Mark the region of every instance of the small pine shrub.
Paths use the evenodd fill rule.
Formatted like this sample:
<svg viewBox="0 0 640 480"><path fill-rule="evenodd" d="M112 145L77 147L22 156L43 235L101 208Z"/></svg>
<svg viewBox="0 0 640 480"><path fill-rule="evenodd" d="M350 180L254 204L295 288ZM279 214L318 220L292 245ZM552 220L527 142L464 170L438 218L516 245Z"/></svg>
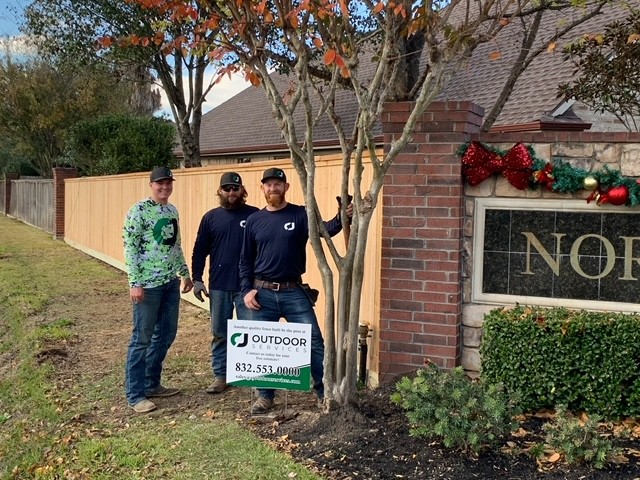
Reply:
<svg viewBox="0 0 640 480"><path fill-rule="evenodd" d="M431 364L418 371L415 378L404 377L396 384L396 392L391 396L392 401L403 408L411 425L410 435L440 440L446 448L458 448L476 455L488 447L496 446L499 440L516 429L518 425L513 419L519 412L515 404L509 398L500 385L491 385L469 380L460 366L448 372L441 371L435 364Z"/></svg>
<svg viewBox="0 0 640 480"><path fill-rule="evenodd" d="M620 453L618 449L613 447L611 440L599 435L598 428L599 417L589 417L584 424L570 414L564 406L558 406L556 420L543 426L546 436L546 443L557 452L564 454L567 464L584 463L590 464L599 469L603 468L611 461L612 457Z"/></svg>

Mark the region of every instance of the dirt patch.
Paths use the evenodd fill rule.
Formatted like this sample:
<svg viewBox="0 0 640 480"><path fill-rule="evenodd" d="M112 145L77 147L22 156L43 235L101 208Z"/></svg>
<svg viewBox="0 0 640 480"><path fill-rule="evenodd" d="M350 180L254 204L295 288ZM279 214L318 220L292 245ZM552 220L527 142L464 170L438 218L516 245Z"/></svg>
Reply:
<svg viewBox="0 0 640 480"><path fill-rule="evenodd" d="M601 471L586 466L568 467L561 463L538 463L529 456L519 453L541 439L541 421L531 418L523 427L527 435L511 438L503 450L486 454L475 460L462 453L444 449L440 444L409 436L409 426L403 411L388 400L394 385L361 391L358 407L323 413L318 408L313 393L295 392L279 393L276 407L270 416L252 417L249 413L253 395L249 389L231 388L219 395L208 395L203 391L211 381L209 353L210 339L208 313L183 301L178 337L166 361L165 384L182 388L183 394L158 400L159 409L150 415L165 418L191 411L196 415L224 415L235 419L275 448L287 453L327 479L448 479L452 480L475 479L631 480L640 477L640 442L637 438L623 441L626 462ZM123 294L117 296L97 288L79 304L73 299L62 299L50 308L48 318L71 318L78 335L72 340L54 346L48 345L38 354L42 361L50 361L59 368L61 384L74 378L95 379L122 368L130 332L130 307L123 284ZM134 414L127 408L123 394L113 399L111 408L93 411L83 422L96 421L120 422ZM178 356L193 359L188 375L178 374L172 367L172 360Z"/></svg>

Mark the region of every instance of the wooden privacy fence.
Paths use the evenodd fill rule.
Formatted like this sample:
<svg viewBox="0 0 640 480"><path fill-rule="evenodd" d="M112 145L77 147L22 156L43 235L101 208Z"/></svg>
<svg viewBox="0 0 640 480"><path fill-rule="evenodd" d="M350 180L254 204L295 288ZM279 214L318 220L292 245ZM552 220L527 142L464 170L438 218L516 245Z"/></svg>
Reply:
<svg viewBox="0 0 640 480"><path fill-rule="evenodd" d="M11 181L12 186L11 190L9 214L23 222L41 229L49 233L53 233L54 221L53 180L49 179L20 179Z"/></svg>
<svg viewBox="0 0 640 480"><path fill-rule="evenodd" d="M122 226L128 209L136 202L149 196L149 177L147 173L65 179L65 242L124 271L124 260L122 240ZM291 186L287 194L287 200L296 204L304 204L300 181L288 158L276 161L174 170L175 181L173 194L170 200L179 210L182 243L187 263L191 266L192 249L201 218L208 210L219 206L217 195L221 173L234 170L240 174L248 194L247 202L260 208L265 207L265 201L260 189L262 174L268 167L277 166L284 169ZM378 208L369 230L364 283L362 291L361 320L376 330L379 318L379 300L382 208ZM319 207L324 219L329 221L337 212L336 196L339 192L342 164L340 156L328 156L317 159L315 186ZM321 277L313 251L309 244L307 251L307 272L303 280L322 291ZM325 310L322 292L315 308L322 330ZM343 237L341 233L333 238L338 250L343 254L345 247ZM373 341L369 353L370 358L377 359L379 349ZM191 293L185 295L185 299L199 306L209 306L196 301ZM364 185L370 184L371 172L368 168L364 173ZM121 290L125 296L128 288L124 283Z"/></svg>
<svg viewBox="0 0 640 480"><path fill-rule="evenodd" d="M626 176L640 177L639 137L637 133L557 132L479 134L484 110L471 102L435 102L417 122L412 142L397 157L385 176L384 187L370 230L360 317L373 328L368 359L369 371L368 380L373 384L394 379L423 366L427 359L446 369L459 365L477 375L480 369L481 328L485 314L492 309L516 302L527 304L529 296L514 295L486 299L481 288L485 278L482 269L484 243L476 233L485 231L477 215L483 198L513 210L515 200L524 201L528 210L537 210L538 199L548 201L552 196L561 202L569 196L541 189L535 192L517 190L501 175L473 187L462 182L462 161L457 154L461 146L475 138L490 144L536 143L536 152L542 158L573 157L576 165L598 167L615 163ZM135 202L149 194L147 173L109 177L66 180L65 221L67 242L113 264L122 266L121 228L126 211ZM292 187L287 198L295 203L303 202L299 182L288 160L275 161L177 171L173 201L180 209L184 248L189 259L199 222L204 212L217 205L216 192L222 171L235 170L241 174L249 192L249 202L257 206L265 205L259 189L261 175L265 168L278 165L286 170ZM335 197L341 177L339 157L319 158L316 178L317 194L323 216L328 219L336 213ZM387 104L381 118L385 150L404 128L413 108L408 101ZM306 280L317 288L321 280L310 248ZM565 297L550 297L555 304L565 304ZM320 318L325 314L320 300L317 312ZM336 238L337 248L344 249L342 239ZM366 172L365 184L369 184L370 172Z"/></svg>

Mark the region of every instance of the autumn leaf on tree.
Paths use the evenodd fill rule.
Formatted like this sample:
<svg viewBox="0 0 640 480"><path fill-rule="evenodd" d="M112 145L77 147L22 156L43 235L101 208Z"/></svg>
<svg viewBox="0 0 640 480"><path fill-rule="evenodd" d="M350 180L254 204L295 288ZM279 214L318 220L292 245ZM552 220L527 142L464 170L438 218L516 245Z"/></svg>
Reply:
<svg viewBox="0 0 640 480"><path fill-rule="evenodd" d="M334 49L329 49L325 54L323 60L325 64L326 65L330 65L334 64L336 57L337 53Z"/></svg>

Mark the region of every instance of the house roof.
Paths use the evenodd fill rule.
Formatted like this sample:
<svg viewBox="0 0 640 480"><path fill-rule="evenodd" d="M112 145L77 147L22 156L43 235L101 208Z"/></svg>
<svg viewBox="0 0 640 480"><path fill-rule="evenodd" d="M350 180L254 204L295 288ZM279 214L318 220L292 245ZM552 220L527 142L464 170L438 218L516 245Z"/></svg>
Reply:
<svg viewBox="0 0 640 480"><path fill-rule="evenodd" d="M518 127L534 130L554 124L561 128L570 128L572 124L578 128L588 128L563 99L558 97L558 84L569 81L574 77L574 65L563 60L563 46L585 33L601 32L606 24L626 16L626 8L618 4L605 6L602 13L589 20L558 41L556 50L539 54L518 79L511 95L495 123L507 129ZM288 152L262 88L249 87L203 116L201 128L201 152L203 156L256 152ZM479 45L467 63L448 80L438 100L469 100L483 107L486 115L498 97L518 53L522 38L518 22L514 22L502 30L493 41ZM579 7L570 11L545 12L541 25L541 38L549 38L551 33L562 28L583 12ZM357 104L354 94L341 90L336 101L336 111L346 125L353 125L357 114ZM317 126L314 137L314 146L336 146L336 135L329 121L325 119ZM279 87L285 90L291 81L288 77L274 73L272 77ZM296 121L302 123L302 112L298 112ZM640 0L631 0L632 5L640 6ZM533 48L540 47L540 41Z"/></svg>
<svg viewBox="0 0 640 480"><path fill-rule="evenodd" d="M624 6L618 4L605 6L602 12L574 29L557 42L555 50L551 51L543 50L519 77L509 99L495 122L496 125L517 125L552 119L557 116L555 112L565 101L558 96L558 85L575 78L574 65L564 60L564 46L584 34L601 32L606 24L626 16L628 12ZM505 28L501 32L493 41L479 45L466 65L449 80L439 98L441 100L469 100L482 106L487 114L499 96L511 68L517 57L522 40L519 25L515 22ZM582 7L569 10L544 12L539 38L544 39L550 38L556 30L560 30L583 14ZM534 51L540 48L543 40L538 40L533 47ZM631 2L637 6L638 1Z"/></svg>
<svg viewBox="0 0 640 480"><path fill-rule="evenodd" d="M280 150L289 153L272 113L271 107L262 88L250 86L238 94L203 116L201 127L201 152L203 156L215 154L233 154L247 152L276 151ZM354 125L358 111L355 98L350 91L340 90L336 96L336 113L343 121L345 125ZM314 146L336 146L336 133L326 115L315 128L314 137ZM275 73L271 76L281 92L287 90L293 80L289 77ZM303 110L298 108L293 116L297 125L304 125ZM319 103L315 102L316 109ZM299 131L299 135L305 132ZM347 136L352 132L346 132Z"/></svg>

